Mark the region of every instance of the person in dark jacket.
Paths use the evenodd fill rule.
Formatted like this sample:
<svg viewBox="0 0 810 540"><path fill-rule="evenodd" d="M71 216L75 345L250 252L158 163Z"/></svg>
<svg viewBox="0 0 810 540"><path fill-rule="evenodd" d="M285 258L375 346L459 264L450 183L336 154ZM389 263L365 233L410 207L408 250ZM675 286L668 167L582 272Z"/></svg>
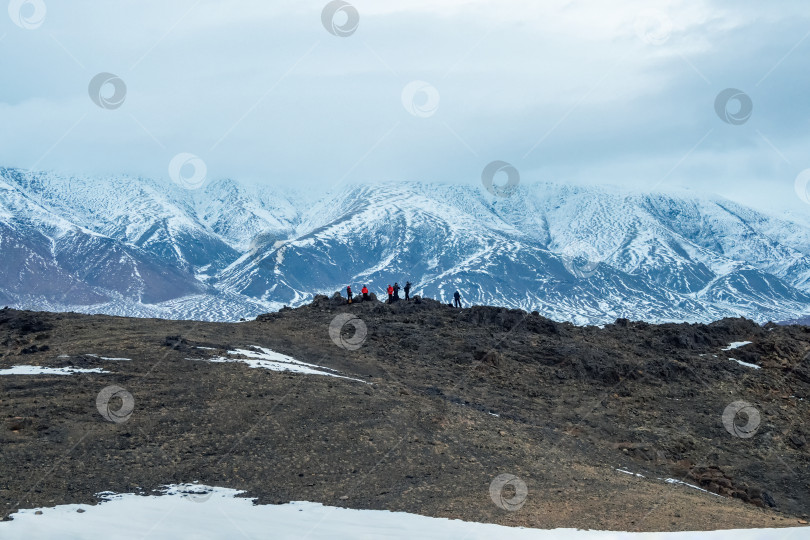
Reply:
<svg viewBox="0 0 810 540"><path fill-rule="evenodd" d="M353 296L351 287L350 285L346 287L347 292L348 302L350 305L352 302L352 298Z"/></svg>
<svg viewBox="0 0 810 540"><path fill-rule="evenodd" d="M460 293L456 290L454 294L454 306L460 308L461 308Z"/></svg>
<svg viewBox="0 0 810 540"><path fill-rule="evenodd" d="M388 302L389 304L393 302L393 295L394 291L393 287L389 284L387 288L388 298Z"/></svg>
<svg viewBox="0 0 810 540"><path fill-rule="evenodd" d="M411 287L411 283L408 281L407 281L404 287L405 300L409 300L410 298L409 294Z"/></svg>
<svg viewBox="0 0 810 540"><path fill-rule="evenodd" d="M363 301L367 301L370 300L369 293L368 289L366 285L364 285L361 290Z"/></svg>
<svg viewBox="0 0 810 540"><path fill-rule="evenodd" d="M394 301L398 301L400 299L399 294L400 287L396 281L393 287L394 298L393 296Z"/></svg>

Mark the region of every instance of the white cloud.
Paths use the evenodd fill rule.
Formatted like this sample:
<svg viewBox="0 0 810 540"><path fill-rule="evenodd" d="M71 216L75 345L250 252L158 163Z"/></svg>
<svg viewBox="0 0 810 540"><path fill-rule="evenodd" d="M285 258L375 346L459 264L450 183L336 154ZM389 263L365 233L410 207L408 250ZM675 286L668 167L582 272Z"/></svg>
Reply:
<svg viewBox="0 0 810 540"><path fill-rule="evenodd" d="M344 177L352 182L385 179L475 181L483 165L494 159L508 160L524 172L523 178L562 181L657 182L662 176L728 193L745 176L751 201L776 197L772 185L791 180L810 164L806 155L807 84L801 76L810 39L802 42L809 19L801 2L784 2L777 11L752 1L708 0L641 1L421 0L410 2L354 1L361 20L356 33L344 39L325 32L320 17L325 1L248 0L234 4L212 0L92 2L50 0L45 24L33 31L6 22L0 57L6 79L0 98L0 164L70 171L166 175L168 161L179 152L191 152L205 159L212 177L229 176L254 180L328 184ZM714 113L713 97L730 86L751 94L755 113L744 126L724 125ZM127 100L119 110L102 110L87 95L87 82L101 70L117 74L127 83ZM402 89L413 80L424 80L439 91L439 107L427 118L411 116L401 102ZM638 36L638 14L651 9L667 15L672 28L649 39ZM787 191L780 203L788 206L796 202ZM713 130L700 148L692 148L709 130Z"/></svg>

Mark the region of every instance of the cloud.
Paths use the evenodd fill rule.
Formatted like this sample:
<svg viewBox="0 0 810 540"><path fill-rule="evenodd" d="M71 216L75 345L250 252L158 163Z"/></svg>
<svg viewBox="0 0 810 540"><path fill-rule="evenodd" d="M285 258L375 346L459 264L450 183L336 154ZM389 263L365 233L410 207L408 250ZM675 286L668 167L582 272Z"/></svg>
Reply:
<svg viewBox="0 0 810 540"><path fill-rule="evenodd" d="M229 177L257 182L329 187L337 182L370 182L380 180L477 181L484 166L494 160L508 161L520 170L523 181L592 182L665 187L677 185L719 192L759 206L805 209L792 190L794 176L808 167L806 60L809 44L806 7L799 1L784 1L777 12L753 1L597 1L465 0L393 2L355 1L360 20L356 33L338 38L325 30L320 17L326 1L246 1L235 4L210 0L93 2L47 0L47 18L39 28L27 31L8 20L0 29L0 58L6 78L0 99L0 164L92 174L130 173L168 178L168 162L181 151L201 156L211 177ZM714 111L715 96L726 88L739 88L751 97L754 113L744 125L726 125ZM115 74L127 84L122 107L110 110L96 106L88 95L88 83L100 71ZM435 87L438 106L428 115L412 115L402 101L403 89L416 80Z"/></svg>

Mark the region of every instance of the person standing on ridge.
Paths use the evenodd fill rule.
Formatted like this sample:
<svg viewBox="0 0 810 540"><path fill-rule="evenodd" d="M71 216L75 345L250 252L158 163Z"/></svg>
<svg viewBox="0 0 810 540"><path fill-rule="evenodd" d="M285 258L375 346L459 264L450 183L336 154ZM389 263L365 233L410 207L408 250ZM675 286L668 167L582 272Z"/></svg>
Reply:
<svg viewBox="0 0 810 540"><path fill-rule="evenodd" d="M366 285L364 285L361 290L363 301L367 301L370 300L369 293L368 289Z"/></svg>
<svg viewBox="0 0 810 540"><path fill-rule="evenodd" d="M350 285L346 287L347 292L348 302L350 305L352 302L352 298L353 296L351 287Z"/></svg>
<svg viewBox="0 0 810 540"><path fill-rule="evenodd" d="M394 301L398 301L400 299L399 294L400 287L396 281L393 287L394 297Z"/></svg>
<svg viewBox="0 0 810 540"><path fill-rule="evenodd" d="M404 287L405 301L406 299L406 301L410 299L409 292L410 292L411 284L409 281L407 281Z"/></svg>
<svg viewBox="0 0 810 540"><path fill-rule="evenodd" d="M460 294L458 290L456 290L454 294L454 306L460 308L461 308Z"/></svg>
<svg viewBox="0 0 810 540"><path fill-rule="evenodd" d="M388 302L390 305L393 301L393 295L394 291L393 287L389 284L387 288L388 298Z"/></svg>

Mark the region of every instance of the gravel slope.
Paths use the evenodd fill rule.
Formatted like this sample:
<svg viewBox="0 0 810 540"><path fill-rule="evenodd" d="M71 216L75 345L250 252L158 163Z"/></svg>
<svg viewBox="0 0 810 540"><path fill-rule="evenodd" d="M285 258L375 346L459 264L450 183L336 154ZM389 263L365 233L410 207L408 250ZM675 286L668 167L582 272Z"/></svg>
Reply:
<svg viewBox="0 0 810 540"><path fill-rule="evenodd" d="M150 492L164 484L194 482L245 490L261 504L305 500L355 508L385 509L509 525L650 531L795 526L810 508L810 448L807 442L810 328L798 326L759 326L741 319L728 319L709 325L655 325L620 321L603 329L560 324L522 311L485 307L456 310L432 301L352 304L319 296L312 304L236 324L26 312L0 310L0 371L16 365L105 369L111 373L0 376L0 512L5 518L16 509L95 501L95 492ZM253 346L265 347L354 380L253 368L242 362L214 363L203 361ZM518 511L503 510L490 497L491 483L501 474L515 475L529 491ZM113 384L127 390L135 405L123 422L106 421L96 405L100 392ZM330 338L330 326L341 313L363 322L367 336L352 335L353 321ZM729 404L745 400L760 418L757 423L743 413L725 427ZM744 341L753 343L723 352L728 343ZM106 410L117 411L123 401L114 397ZM508 485L500 495L509 501L514 493ZM758 370L735 363L732 358L762 367ZM675 479L708 491L669 482Z"/></svg>

